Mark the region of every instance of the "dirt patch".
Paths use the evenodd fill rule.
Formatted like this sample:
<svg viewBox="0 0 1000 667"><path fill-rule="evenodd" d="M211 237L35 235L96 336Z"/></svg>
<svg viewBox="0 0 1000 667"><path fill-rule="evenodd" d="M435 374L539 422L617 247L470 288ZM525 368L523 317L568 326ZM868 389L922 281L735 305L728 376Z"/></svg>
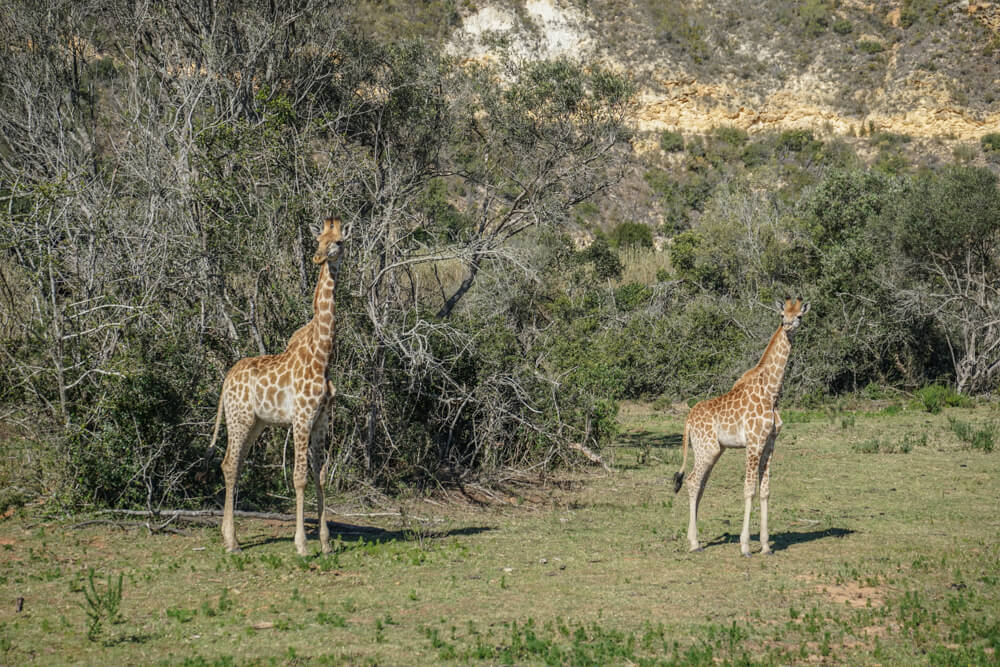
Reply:
<svg viewBox="0 0 1000 667"><path fill-rule="evenodd" d="M811 584L813 589L827 597L831 601L839 605L848 605L854 608L876 608L884 605L888 589L882 586L875 587L862 585L857 582L846 582L842 584L818 584L813 576L801 576L797 578Z"/></svg>
<svg viewBox="0 0 1000 667"><path fill-rule="evenodd" d="M823 586L817 587L819 591L824 593L834 602L840 604L847 604L855 608L864 607L883 607L886 594L885 589L881 588L862 586L854 581L841 585Z"/></svg>

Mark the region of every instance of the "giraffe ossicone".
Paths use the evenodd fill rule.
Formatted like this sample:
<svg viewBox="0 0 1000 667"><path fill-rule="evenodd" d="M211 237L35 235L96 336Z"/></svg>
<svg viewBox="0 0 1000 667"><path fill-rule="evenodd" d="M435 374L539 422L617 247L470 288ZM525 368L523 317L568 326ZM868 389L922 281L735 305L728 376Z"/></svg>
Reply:
<svg viewBox="0 0 1000 667"><path fill-rule="evenodd" d="M744 517L740 539L741 554L750 556L750 518L752 502L758 482L760 486L760 506L761 516L760 541L763 553L769 554L768 511L771 454L782 424L777 408L786 365L791 351L791 338L800 325L801 318L809 309L809 302L787 299L775 303L782 315L782 323L771 339L759 363L743 374L726 394L697 403L688 414L684 427L682 464L674 479L676 494L683 483L689 443L694 456L693 470L687 479L689 499L689 522L687 535L690 551L701 550L697 530L697 511L710 473L725 448L746 448L746 460L744 491Z"/></svg>
<svg viewBox="0 0 1000 667"><path fill-rule="evenodd" d="M330 407L335 391L334 384L326 379L334 342L334 291L343 253L343 237L340 219L327 218L317 239L318 247L312 261L321 267L313 299L313 318L292 335L285 350L281 353L241 359L228 372L223 383L210 450L216 442L223 411L226 419L228 442L225 456L221 465L226 487L221 536L229 552L239 551L233 517L236 486L247 450L267 425L291 426L294 443L294 462L293 483L296 494L296 520L295 545L300 556L308 555L304 525L304 492L308 468L312 469L317 495L320 543L324 554L330 551L324 495L326 440Z"/></svg>

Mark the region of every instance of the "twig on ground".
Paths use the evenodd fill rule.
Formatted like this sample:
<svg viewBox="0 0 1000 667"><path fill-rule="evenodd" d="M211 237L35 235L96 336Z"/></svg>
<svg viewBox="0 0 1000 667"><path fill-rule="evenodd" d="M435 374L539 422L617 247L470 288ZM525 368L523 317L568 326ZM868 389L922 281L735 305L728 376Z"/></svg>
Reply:
<svg viewBox="0 0 1000 667"><path fill-rule="evenodd" d="M600 455L596 453L581 443L572 442L568 444L569 448L580 452L587 459L594 463L599 463L607 472L611 472L611 470Z"/></svg>
<svg viewBox="0 0 1000 667"><path fill-rule="evenodd" d="M159 532L166 532L186 536L191 536L187 531L167 526L174 519L171 519L159 526L152 526L147 522L129 521L125 522L102 519L96 519L79 522L70 526L71 528L78 529L93 525L110 525L123 530L135 529L144 527L152 534Z"/></svg>

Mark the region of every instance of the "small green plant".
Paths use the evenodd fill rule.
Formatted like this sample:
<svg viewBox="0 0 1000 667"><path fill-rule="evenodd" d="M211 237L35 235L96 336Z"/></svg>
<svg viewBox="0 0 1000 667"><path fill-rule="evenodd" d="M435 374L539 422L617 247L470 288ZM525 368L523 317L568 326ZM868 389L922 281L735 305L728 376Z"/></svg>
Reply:
<svg viewBox="0 0 1000 667"><path fill-rule="evenodd" d="M876 54L884 51L884 46L879 42L872 40L868 40L862 39L857 42L856 46L858 50L868 54Z"/></svg>
<svg viewBox="0 0 1000 667"><path fill-rule="evenodd" d="M886 392L884 388L874 382L869 382L861 391L861 395L865 398L871 400L878 400L886 398Z"/></svg>
<svg viewBox="0 0 1000 667"><path fill-rule="evenodd" d="M231 554L228 559L228 564L237 571L241 572L245 570L247 564L252 560L252 556L241 554Z"/></svg>
<svg viewBox="0 0 1000 667"><path fill-rule="evenodd" d="M988 133L982 136L980 142L983 150L987 152L1000 152L1000 132L991 132L993 133Z"/></svg>
<svg viewBox="0 0 1000 667"><path fill-rule="evenodd" d="M839 19L834 22L832 27L834 32L841 35L845 35L850 34L853 30L853 25L848 19Z"/></svg>
<svg viewBox="0 0 1000 667"><path fill-rule="evenodd" d="M660 134L660 145L661 149L668 153L682 151L684 148L684 141L682 133L665 130Z"/></svg>
<svg viewBox="0 0 1000 667"><path fill-rule="evenodd" d="M866 454L877 453L880 451L881 445L880 441L876 437L863 442L852 445L852 450L856 452Z"/></svg>
<svg viewBox="0 0 1000 667"><path fill-rule="evenodd" d="M347 622L346 617L335 613L319 612L317 615L317 622L321 624L340 628L347 627Z"/></svg>
<svg viewBox="0 0 1000 667"><path fill-rule="evenodd" d="M900 441L896 442L874 438L852 445L852 450L859 453L871 454L872 453L899 453L906 454L913 450L915 446L926 446L927 442L927 437L925 433L918 437L907 433Z"/></svg>
<svg viewBox="0 0 1000 667"><path fill-rule="evenodd" d="M105 623L117 624L122 622L121 611L123 576L119 574L116 583L110 573L101 591L95 583L95 572L91 567L88 571L87 583L83 588L86 604L84 608L89 622L87 636L90 641L96 641L99 637Z"/></svg>
<svg viewBox="0 0 1000 667"><path fill-rule="evenodd" d="M202 613L207 617L213 617L224 613L232 609L234 603L228 596L228 589L224 589L219 598L217 606L207 600L202 602Z"/></svg>
<svg viewBox="0 0 1000 667"><path fill-rule="evenodd" d="M956 161L962 163L968 163L974 160L978 155L978 150L973 144L958 144L953 149L952 154Z"/></svg>
<svg viewBox="0 0 1000 667"><path fill-rule="evenodd" d="M278 570L284 567L284 561L281 555L275 554L264 554L259 557L261 561L273 569Z"/></svg>
<svg viewBox="0 0 1000 667"><path fill-rule="evenodd" d="M968 399L957 393L954 390L947 386L936 384L932 384L917 390L914 394L915 399L918 405L928 412L934 414L939 414L944 407L959 407L968 405Z"/></svg>
<svg viewBox="0 0 1000 667"><path fill-rule="evenodd" d="M903 453L907 453L917 446L922 447L927 446L927 434L923 433L919 437L911 434L906 434L898 447Z"/></svg>
<svg viewBox="0 0 1000 667"><path fill-rule="evenodd" d="M385 626L390 625L394 625L395 623L390 614L387 613L383 618L375 618L375 643L384 643L386 639L385 636Z"/></svg>
<svg viewBox="0 0 1000 667"><path fill-rule="evenodd" d="M949 417L949 422L952 430L960 440L968 444L970 448L990 453L993 449L998 430L997 424L986 424L978 429L970 423L957 419L953 417Z"/></svg>
<svg viewBox="0 0 1000 667"><path fill-rule="evenodd" d="M181 607L171 607L166 610L166 616L180 623L186 623L193 620L197 613L195 609L189 609Z"/></svg>

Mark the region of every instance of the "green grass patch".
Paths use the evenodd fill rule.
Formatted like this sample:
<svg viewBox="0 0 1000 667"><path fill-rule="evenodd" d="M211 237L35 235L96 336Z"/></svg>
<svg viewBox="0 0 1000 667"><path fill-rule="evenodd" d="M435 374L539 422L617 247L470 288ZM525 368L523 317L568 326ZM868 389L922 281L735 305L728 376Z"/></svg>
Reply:
<svg viewBox="0 0 1000 667"><path fill-rule="evenodd" d="M993 451L999 430L997 424L990 423L978 426L949 415L949 423L952 430L958 438L972 449L987 452Z"/></svg>
<svg viewBox="0 0 1000 667"><path fill-rule="evenodd" d="M217 526L183 525L187 535L161 535L53 519L28 507L0 524L0 596L12 602L23 597L23 611L0 607L0 654L9 665L41 661L67 663L232 665L237 664L686 664L991 664L1000 645L1000 548L995 537L996 494L983 493L1000 474L1000 457L984 455L969 442L990 423L984 407L867 412L836 407L782 410L785 426L775 445L771 471L771 558L758 555L758 507L754 503L751 559L740 556L738 540L743 508L744 451L726 450L713 470L701 506L698 531L706 550L691 555L685 542L688 499L668 483L679 466L683 406L666 406L667 414L628 403L622 408L619 441L601 453L613 467L554 472L500 489L465 488L469 498L455 503L448 496L401 498L383 509L359 509L332 519L334 554L297 557L289 524L238 519L243 555L225 555ZM90 639L85 590L92 590L92 595L113 595L101 608L101 630Z"/></svg>
<svg viewBox="0 0 1000 667"><path fill-rule="evenodd" d="M914 401L916 406L932 414L939 414L944 407L970 407L973 403L971 399L956 392L951 387L938 384L932 384L917 390L914 394Z"/></svg>

